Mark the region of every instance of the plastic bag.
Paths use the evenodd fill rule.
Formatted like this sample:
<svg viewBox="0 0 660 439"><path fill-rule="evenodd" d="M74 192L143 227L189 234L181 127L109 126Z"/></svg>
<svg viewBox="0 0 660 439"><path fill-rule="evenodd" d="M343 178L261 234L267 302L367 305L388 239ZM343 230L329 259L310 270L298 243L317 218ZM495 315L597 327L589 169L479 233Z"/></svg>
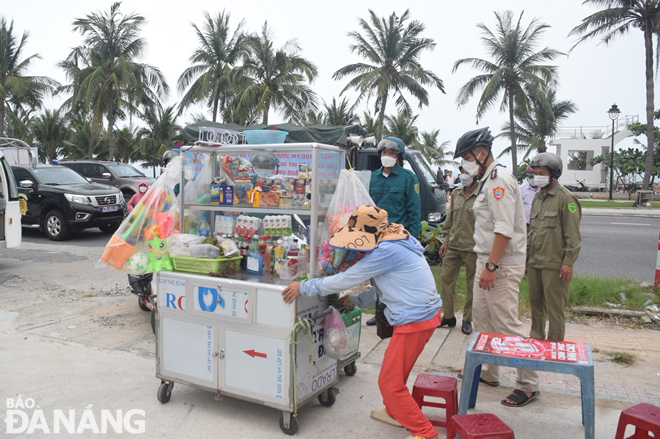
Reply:
<svg viewBox="0 0 660 439"><path fill-rule="evenodd" d="M173 234L167 238L170 256L175 257L191 257L191 252L190 248L195 245L203 243L205 238L201 236L189 234Z"/></svg>
<svg viewBox="0 0 660 439"><path fill-rule="evenodd" d="M355 170L341 170L336 189L328 207L326 218L321 234L321 252L319 256L320 269L327 274L344 271L361 259L364 255L354 251L343 251L335 249L328 244L329 238L342 227L346 225L352 211L360 205L375 205L367 190Z"/></svg>
<svg viewBox="0 0 660 439"><path fill-rule="evenodd" d="M179 206L177 200L181 178L183 159L181 155L171 160L164 172L149 189L136 206L120 225L107 244L99 264L103 263L119 270L136 274L152 273L164 270L173 270L173 264L168 249L167 237L175 233L179 233Z"/></svg>
<svg viewBox="0 0 660 439"><path fill-rule="evenodd" d="M348 353L349 344L348 339L348 333L340 313L336 308L330 307L332 310L331 314L325 319L324 330L324 345L326 354L331 358L338 359L342 357Z"/></svg>

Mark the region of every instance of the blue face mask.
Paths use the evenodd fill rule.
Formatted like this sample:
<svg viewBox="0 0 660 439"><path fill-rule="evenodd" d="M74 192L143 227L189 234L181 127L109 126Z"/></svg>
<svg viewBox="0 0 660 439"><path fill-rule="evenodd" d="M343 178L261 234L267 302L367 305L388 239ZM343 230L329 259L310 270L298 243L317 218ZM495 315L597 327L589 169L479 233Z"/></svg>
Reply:
<svg viewBox="0 0 660 439"><path fill-rule="evenodd" d="M531 186L536 187L537 185L535 181L534 177L528 177L527 179L528 181Z"/></svg>

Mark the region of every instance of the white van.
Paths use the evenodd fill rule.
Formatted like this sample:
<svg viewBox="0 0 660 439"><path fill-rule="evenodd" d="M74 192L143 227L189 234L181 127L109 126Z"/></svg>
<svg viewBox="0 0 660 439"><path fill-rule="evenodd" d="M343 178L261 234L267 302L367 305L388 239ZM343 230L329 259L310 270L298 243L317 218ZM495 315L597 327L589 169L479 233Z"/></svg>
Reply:
<svg viewBox="0 0 660 439"><path fill-rule="evenodd" d="M25 158L23 161L27 161L32 167L36 162L31 147L18 139L0 138L0 249L16 247L20 245L22 236L21 221L21 203L23 203L23 209L27 207L25 200L21 200L10 164L7 158L9 157L12 162L17 161L18 157Z"/></svg>

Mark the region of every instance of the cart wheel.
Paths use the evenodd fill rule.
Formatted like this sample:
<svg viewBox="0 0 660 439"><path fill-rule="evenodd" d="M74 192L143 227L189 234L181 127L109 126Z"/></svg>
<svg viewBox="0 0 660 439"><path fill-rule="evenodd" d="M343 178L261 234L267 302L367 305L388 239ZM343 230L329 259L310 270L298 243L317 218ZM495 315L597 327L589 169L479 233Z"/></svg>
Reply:
<svg viewBox="0 0 660 439"><path fill-rule="evenodd" d="M329 389L325 391L318 395L318 399L321 405L325 406L326 407L330 407L335 404L336 398L335 394L332 389L333 388L329 388Z"/></svg>
<svg viewBox="0 0 660 439"><path fill-rule="evenodd" d="M174 382L167 382L163 381L159 387L157 394L158 401L165 405L170 399Z"/></svg>
<svg viewBox="0 0 660 439"><path fill-rule="evenodd" d="M288 435L294 435L297 433L299 426L298 421L296 417L290 416L289 428L286 428L284 424L284 416L283 414L280 418L279 424L282 431Z"/></svg>
<svg viewBox="0 0 660 439"><path fill-rule="evenodd" d="M354 361L344 367L344 371L346 375L350 376L354 376L357 372L357 367Z"/></svg>

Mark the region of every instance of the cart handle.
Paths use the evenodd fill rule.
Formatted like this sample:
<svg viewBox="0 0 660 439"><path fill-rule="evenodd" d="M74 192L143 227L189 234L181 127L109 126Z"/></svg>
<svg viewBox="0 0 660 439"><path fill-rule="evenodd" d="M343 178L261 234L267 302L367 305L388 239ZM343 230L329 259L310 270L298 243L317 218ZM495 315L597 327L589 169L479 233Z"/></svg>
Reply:
<svg viewBox="0 0 660 439"><path fill-rule="evenodd" d="M329 307L329 308L322 312L318 313L311 317L311 319L316 321L317 320L321 318L329 315L332 313L333 307Z"/></svg>

